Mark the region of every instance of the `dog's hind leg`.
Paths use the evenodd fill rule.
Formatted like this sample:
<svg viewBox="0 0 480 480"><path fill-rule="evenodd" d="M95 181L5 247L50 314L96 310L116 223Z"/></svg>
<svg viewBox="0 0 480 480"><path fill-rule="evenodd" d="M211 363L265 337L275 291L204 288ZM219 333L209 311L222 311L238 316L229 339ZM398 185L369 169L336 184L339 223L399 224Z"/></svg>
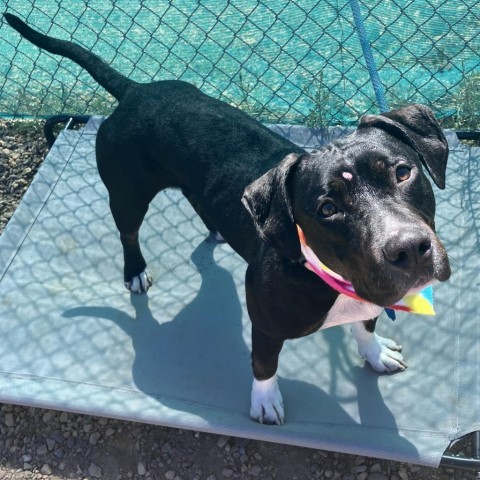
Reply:
<svg viewBox="0 0 480 480"><path fill-rule="evenodd" d="M141 251L139 240L139 230L146 214L150 203L158 192L174 184L170 175L156 164L151 165L138 151L132 143L117 140L122 138L120 134L115 136L112 132L113 127L108 118L101 126L97 136L96 150L98 171L109 193L109 202L112 215L120 235L124 257L124 278L125 286L134 293L145 293L152 284L152 280L147 271L147 265Z"/></svg>
<svg viewBox="0 0 480 480"><path fill-rule="evenodd" d="M117 172L112 178L104 182L109 191L111 212L119 232L124 254L124 280L126 288L135 293L145 293L152 284L152 279L147 270L147 265L141 250L139 239L139 231L150 203L158 192L171 186L171 182L153 182L150 187L141 182L136 181L136 177Z"/></svg>
<svg viewBox="0 0 480 480"><path fill-rule="evenodd" d="M207 216L204 211L200 203L197 198L192 191L186 188L182 188L182 192L191 205L199 216L210 233L210 237L214 239L217 243L225 243L225 240Z"/></svg>
<svg viewBox="0 0 480 480"><path fill-rule="evenodd" d="M147 213L149 201L142 201L142 198L128 196L128 191L123 191L119 194L114 192L110 194L110 208L117 227L119 231L124 255L124 278L125 286L131 291L135 293L145 293L152 284L152 280L146 269L146 262L142 254L139 242L139 230L145 215Z"/></svg>

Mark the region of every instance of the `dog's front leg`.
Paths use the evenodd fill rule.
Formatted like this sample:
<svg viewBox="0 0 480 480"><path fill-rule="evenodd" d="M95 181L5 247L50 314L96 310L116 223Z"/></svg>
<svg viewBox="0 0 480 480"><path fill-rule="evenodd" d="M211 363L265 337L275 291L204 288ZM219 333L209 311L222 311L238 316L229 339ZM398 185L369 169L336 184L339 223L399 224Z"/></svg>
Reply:
<svg viewBox="0 0 480 480"><path fill-rule="evenodd" d="M396 344L396 342L390 339L382 337L375 333L375 328L377 319L358 322L352 324L351 330L355 339L357 342L359 354L370 364L373 369L379 372L393 372L399 370L404 370L407 366L401 353L402 347Z"/></svg>
<svg viewBox="0 0 480 480"><path fill-rule="evenodd" d="M278 340L265 335L254 327L252 327L252 365L254 377L251 395L251 402L250 417L261 423L282 425L284 421L284 409L282 396L277 381L276 371L278 364L278 357L283 345L283 340Z"/></svg>

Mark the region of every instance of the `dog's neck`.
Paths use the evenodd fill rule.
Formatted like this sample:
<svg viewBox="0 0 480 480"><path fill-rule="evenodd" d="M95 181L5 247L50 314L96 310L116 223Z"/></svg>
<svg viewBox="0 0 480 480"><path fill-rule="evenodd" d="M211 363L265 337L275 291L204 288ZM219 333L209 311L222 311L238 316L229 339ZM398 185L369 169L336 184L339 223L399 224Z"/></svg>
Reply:
<svg viewBox="0 0 480 480"><path fill-rule="evenodd" d="M338 274L333 271L322 262L308 245L304 234L300 226L297 225L297 229L302 253L305 259L304 266L308 269L313 272L332 288L341 294L362 302L371 303L361 297L356 293L352 283L346 280ZM419 291L410 292L404 297L396 303L385 308L387 314L390 318L395 319L395 315L394 310L398 310L413 313L431 315L435 314L433 307L433 291L431 286L427 286L423 290Z"/></svg>

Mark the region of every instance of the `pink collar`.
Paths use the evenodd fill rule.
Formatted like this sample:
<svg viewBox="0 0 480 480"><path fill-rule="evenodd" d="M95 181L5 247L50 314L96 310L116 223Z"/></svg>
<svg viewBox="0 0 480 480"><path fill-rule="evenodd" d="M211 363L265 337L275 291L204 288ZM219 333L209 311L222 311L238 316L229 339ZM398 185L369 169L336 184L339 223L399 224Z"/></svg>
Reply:
<svg viewBox="0 0 480 480"><path fill-rule="evenodd" d="M308 245L304 234L301 228L297 224L297 228L302 252L306 261L304 266L313 272L332 288L338 292L354 299L368 303L372 303L358 296L352 284L330 269L324 264L320 260ZM419 291L413 291L408 293L400 300L393 305L385 308L389 317L394 319L394 313L390 310L399 310L418 314L435 315L433 307L433 290L430 285Z"/></svg>

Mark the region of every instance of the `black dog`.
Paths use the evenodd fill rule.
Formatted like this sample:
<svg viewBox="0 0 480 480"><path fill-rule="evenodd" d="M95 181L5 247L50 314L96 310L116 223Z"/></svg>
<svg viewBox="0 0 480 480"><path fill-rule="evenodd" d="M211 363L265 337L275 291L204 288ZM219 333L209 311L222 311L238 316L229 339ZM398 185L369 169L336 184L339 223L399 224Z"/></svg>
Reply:
<svg viewBox="0 0 480 480"><path fill-rule="evenodd" d="M52 53L68 57L83 67L120 102L118 107L99 129L96 148L99 173L109 192L111 210L119 231L124 251L126 285L133 292L144 293L151 284L139 245L138 232L150 202L159 191L168 187L180 188L211 231L218 232L248 263L246 279L248 309L252 322L252 348L253 380L251 417L261 422L281 424L284 418L283 402L276 380L278 358L284 340L309 334L326 325L355 321L353 331L362 355L377 371L392 371L405 368L400 346L373 333L381 307L393 304L410 291L437 280L444 281L449 278L450 270L447 254L434 232L435 201L432 189L423 171L424 166L439 188L444 188L448 147L444 136L430 110L422 106L411 106L384 114L363 117L357 131L310 155L231 106L206 96L192 85L177 80L139 84L122 76L90 52L69 42L52 39L33 30L14 15L4 14L8 23L32 43ZM310 247L329 268L353 284L356 293L366 301L359 301L339 293L304 266L297 225L301 227Z"/></svg>

